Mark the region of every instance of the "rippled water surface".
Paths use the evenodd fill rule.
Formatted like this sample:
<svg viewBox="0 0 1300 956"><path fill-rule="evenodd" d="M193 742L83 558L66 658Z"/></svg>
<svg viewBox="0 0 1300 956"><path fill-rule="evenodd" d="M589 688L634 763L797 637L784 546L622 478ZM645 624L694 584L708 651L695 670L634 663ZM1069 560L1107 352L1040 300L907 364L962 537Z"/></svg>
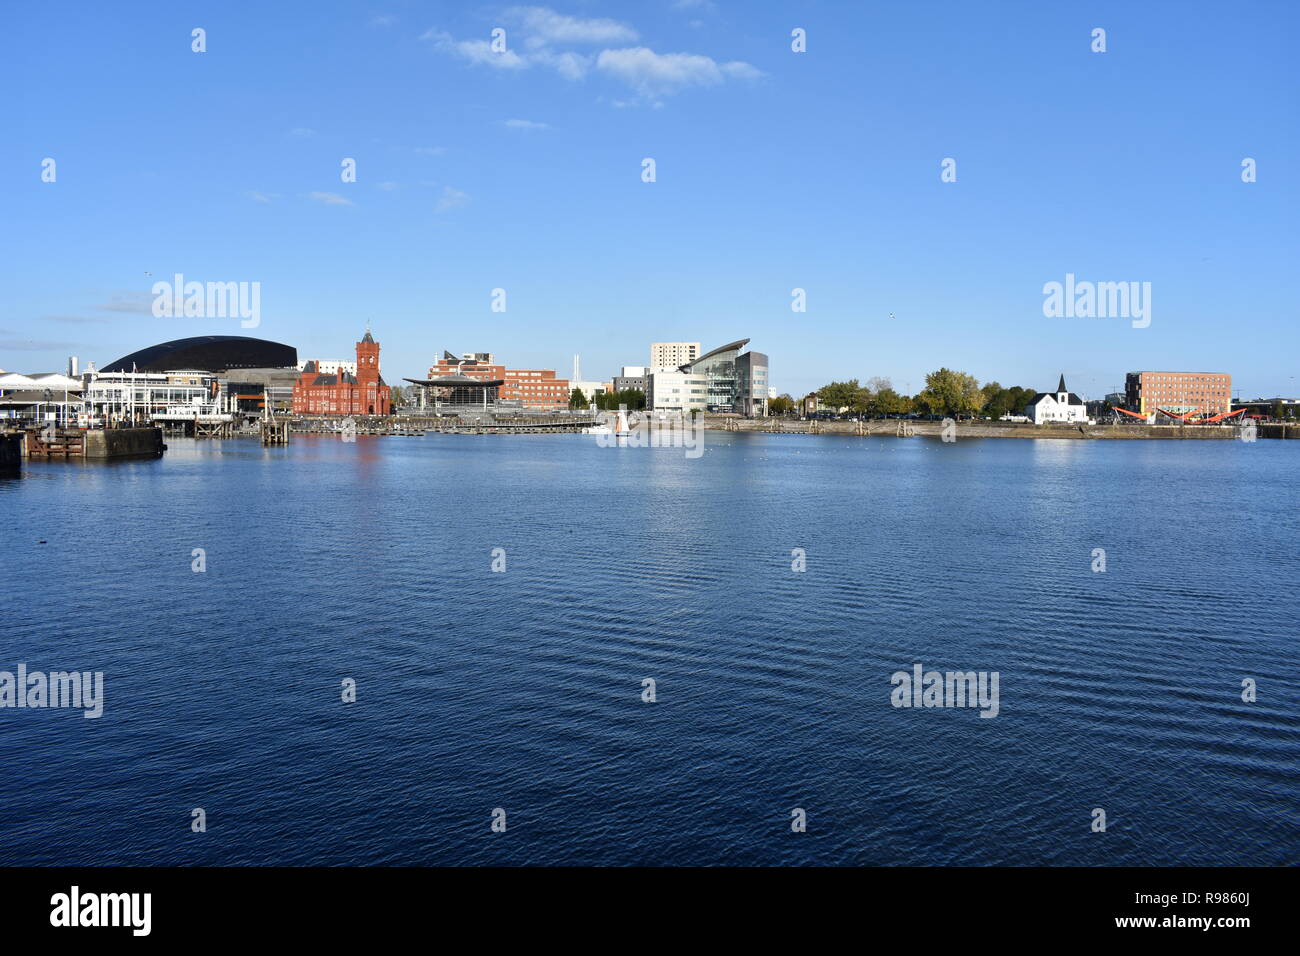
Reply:
<svg viewBox="0 0 1300 956"><path fill-rule="evenodd" d="M163 460L95 465L29 463L20 479L0 479L4 596L0 670L103 670L106 702L101 720L66 710L0 709L0 860L13 864L799 864L1280 864L1300 861L1300 697L1296 474L1300 451L1292 442L939 441L709 433L706 455L691 461L678 449L601 449L588 437L295 438L288 448L175 439ZM889 676L918 662L927 669L998 671L1001 712L991 720L970 709L894 709ZM189 832L194 807L207 811L208 832ZM357 703L340 702L342 679L357 680ZM793 807L807 810L808 832L791 832ZM1106 809L1108 832L1090 832L1095 807ZM641 702L643 678L657 681L657 703ZM492 549L505 549L507 572L491 572ZM1240 700L1246 677L1258 681L1258 701ZM496 807L507 810L506 833L489 829ZM192 549L205 549L207 572L191 571ZM790 570L794 548L806 549L807 571ZM1106 550L1106 573L1092 572L1094 548Z"/></svg>

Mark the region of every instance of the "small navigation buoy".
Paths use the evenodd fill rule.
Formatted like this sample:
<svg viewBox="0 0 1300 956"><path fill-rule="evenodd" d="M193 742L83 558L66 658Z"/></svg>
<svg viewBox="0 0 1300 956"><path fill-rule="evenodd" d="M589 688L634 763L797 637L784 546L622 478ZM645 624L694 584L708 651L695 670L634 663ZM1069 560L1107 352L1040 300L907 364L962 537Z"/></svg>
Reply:
<svg viewBox="0 0 1300 956"><path fill-rule="evenodd" d="M42 539L37 541L38 544L46 544L47 542L46 540Z"/></svg>

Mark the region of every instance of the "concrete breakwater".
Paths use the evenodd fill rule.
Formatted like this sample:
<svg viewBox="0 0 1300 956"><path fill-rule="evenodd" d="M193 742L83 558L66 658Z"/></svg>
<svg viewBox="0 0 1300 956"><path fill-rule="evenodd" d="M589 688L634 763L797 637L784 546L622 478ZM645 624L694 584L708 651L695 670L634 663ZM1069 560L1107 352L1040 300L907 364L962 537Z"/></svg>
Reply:
<svg viewBox="0 0 1300 956"><path fill-rule="evenodd" d="M21 442L23 457L40 458L84 459L99 460L160 457L165 449L161 428L155 427L112 429L29 429L15 437Z"/></svg>
<svg viewBox="0 0 1300 956"><path fill-rule="evenodd" d="M161 427L120 429L92 429L87 431L85 437L85 458L92 459L147 458L162 456L165 449Z"/></svg>
<svg viewBox="0 0 1300 956"><path fill-rule="evenodd" d="M956 438L1085 439L1116 440L1228 440L1241 438L1241 427L1233 425L1038 425L1010 422L967 421L955 423ZM705 428L712 430L800 434L826 434L897 437L942 437L943 423L939 421L895 420L871 421L810 421L769 418L748 419L720 416L705 416ZM1300 438L1300 425L1278 424L1257 425L1256 438Z"/></svg>
<svg viewBox="0 0 1300 956"><path fill-rule="evenodd" d="M351 416L350 433L360 436L386 435L405 436L429 433L464 434L536 434L581 432L595 424L596 420L567 416L507 416L472 419L464 419L452 416L402 416L393 417L369 416ZM344 417L319 418L295 417L291 423L293 432L303 434L342 434L346 427Z"/></svg>

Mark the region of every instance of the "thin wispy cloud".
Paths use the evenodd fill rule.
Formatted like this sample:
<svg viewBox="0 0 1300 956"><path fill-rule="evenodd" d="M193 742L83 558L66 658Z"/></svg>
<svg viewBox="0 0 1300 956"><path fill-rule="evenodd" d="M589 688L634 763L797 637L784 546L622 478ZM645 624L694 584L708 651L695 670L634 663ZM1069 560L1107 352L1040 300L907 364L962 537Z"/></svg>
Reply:
<svg viewBox="0 0 1300 956"><path fill-rule="evenodd" d="M507 119L501 124L508 128L527 130L541 130L550 129L549 123L541 122L537 122L524 119Z"/></svg>
<svg viewBox="0 0 1300 956"><path fill-rule="evenodd" d="M387 181L378 183L376 187L381 190L391 192L399 188L400 184L396 182Z"/></svg>
<svg viewBox="0 0 1300 956"><path fill-rule="evenodd" d="M326 192L312 192L309 197L315 201L328 205L343 206L351 206L355 205L352 201L336 193Z"/></svg>
<svg viewBox="0 0 1300 956"><path fill-rule="evenodd" d="M248 191L245 195L250 199L260 203L268 203L272 202L272 196L256 191Z"/></svg>
<svg viewBox="0 0 1300 956"><path fill-rule="evenodd" d="M533 6L516 6L505 11L505 21L518 27L524 36L525 47L539 48L549 45L602 45L634 42L640 37L635 29L618 21L606 18L579 18L560 14L548 8Z"/></svg>
<svg viewBox="0 0 1300 956"><path fill-rule="evenodd" d="M316 130L305 127L295 127L288 131L288 136L295 138L309 138L315 135Z"/></svg>
<svg viewBox="0 0 1300 956"><path fill-rule="evenodd" d="M111 295L107 302L95 306L97 310L122 313L135 313L152 314L152 295L142 292L129 292ZM145 277L145 281L151 285L152 277Z"/></svg>
<svg viewBox="0 0 1300 956"><path fill-rule="evenodd" d="M53 322L70 324L101 323L107 321L104 317L88 317L76 315L60 314L47 314L39 317L39 321Z"/></svg>
<svg viewBox="0 0 1300 956"><path fill-rule="evenodd" d="M397 17L390 15L381 15L373 18L370 22L371 26L382 27L386 27L394 25L397 21Z"/></svg>
<svg viewBox="0 0 1300 956"><path fill-rule="evenodd" d="M761 72L751 65L740 61L719 63L707 56L681 53L659 54L643 46L617 50L603 50L596 60L596 69L620 80L644 96L654 98L675 93L692 86L715 86L728 79L753 80L761 76Z"/></svg>
<svg viewBox="0 0 1300 956"><path fill-rule="evenodd" d="M470 197L466 193L445 185L436 207L436 212L441 213L465 206L469 203Z"/></svg>
<svg viewBox="0 0 1300 956"><path fill-rule="evenodd" d="M24 339L12 337L15 333L6 329L0 329L0 349L11 351L64 351L81 349L87 345L83 342L73 342L36 339Z"/></svg>
<svg viewBox="0 0 1300 956"><path fill-rule="evenodd" d="M430 42L437 51L473 64L507 72L521 72L536 67L550 69L569 80L581 81L594 71L632 89L645 101L662 106L662 98L692 87L711 87L730 81L754 81L764 74L754 66L742 61L719 61L707 55L692 53L659 53L645 46L628 46L638 41L639 33L628 24L608 18L584 18L568 16L545 7L519 6L506 9L504 16L511 42L505 51L495 52L489 39L457 39L442 29L432 28L420 38ZM707 10L706 4L687 4ZM605 47L593 52L591 47Z"/></svg>
<svg viewBox="0 0 1300 956"><path fill-rule="evenodd" d="M456 55L472 63L504 70L520 70L528 68L531 64L512 50L496 53L492 51L489 40L456 40L447 32L431 29L419 38L431 42L437 51Z"/></svg>

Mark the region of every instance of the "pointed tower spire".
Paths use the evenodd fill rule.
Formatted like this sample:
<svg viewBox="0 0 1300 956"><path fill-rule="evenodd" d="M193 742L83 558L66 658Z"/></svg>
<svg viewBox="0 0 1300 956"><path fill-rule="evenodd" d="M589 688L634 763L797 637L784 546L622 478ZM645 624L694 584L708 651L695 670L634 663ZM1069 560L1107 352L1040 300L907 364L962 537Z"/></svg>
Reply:
<svg viewBox="0 0 1300 956"><path fill-rule="evenodd" d="M1060 376L1058 387L1058 393L1064 393L1067 391L1064 379L1063 372Z"/></svg>

